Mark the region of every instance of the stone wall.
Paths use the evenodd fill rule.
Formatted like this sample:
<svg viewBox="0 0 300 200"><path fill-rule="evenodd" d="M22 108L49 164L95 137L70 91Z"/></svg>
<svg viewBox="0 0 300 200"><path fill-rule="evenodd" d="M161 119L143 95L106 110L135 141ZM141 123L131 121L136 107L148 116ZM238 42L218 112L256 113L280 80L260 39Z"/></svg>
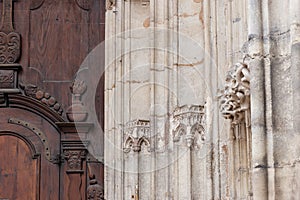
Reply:
<svg viewBox="0 0 300 200"><path fill-rule="evenodd" d="M107 0L106 25L106 48L105 121L105 199L289 199L297 198L297 184L299 153L297 146L299 129L299 87L299 3L295 0L283 2L278 0L267 1L249 0L242 1L231 0ZM280 10L284 7L290 14L282 15Z"/></svg>

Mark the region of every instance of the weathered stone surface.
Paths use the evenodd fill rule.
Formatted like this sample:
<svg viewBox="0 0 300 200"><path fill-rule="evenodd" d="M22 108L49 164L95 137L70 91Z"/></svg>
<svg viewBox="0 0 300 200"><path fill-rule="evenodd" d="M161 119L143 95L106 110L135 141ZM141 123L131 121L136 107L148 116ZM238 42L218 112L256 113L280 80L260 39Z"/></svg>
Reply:
<svg viewBox="0 0 300 200"><path fill-rule="evenodd" d="M105 163L105 199L174 199L178 200L209 199L298 199L300 149L299 145L300 115L299 97L300 55L299 41L300 35L300 4L298 0L283 1L277 0L268 1L250 0L246 1L210 0L182 0L178 1L160 0L145 0L117 1L107 0L108 8L106 15L106 100ZM146 125L139 125L140 119L147 119ZM222 89L226 89L220 101L218 97Z"/></svg>

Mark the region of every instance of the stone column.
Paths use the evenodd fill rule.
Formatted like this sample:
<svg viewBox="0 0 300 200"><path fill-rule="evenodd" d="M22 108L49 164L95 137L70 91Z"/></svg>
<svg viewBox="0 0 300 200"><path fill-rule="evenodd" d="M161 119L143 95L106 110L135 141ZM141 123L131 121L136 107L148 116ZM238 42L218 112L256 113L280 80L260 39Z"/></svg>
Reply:
<svg viewBox="0 0 300 200"><path fill-rule="evenodd" d="M248 18L249 20L248 32L249 48L249 55L251 58L249 62L249 66L251 73L251 79L250 83L251 91L251 119L252 141L253 145L252 150L252 156L253 170L252 174L253 186L253 199L268 199L267 165L266 139L265 120L265 87L264 83L265 77L264 69L265 71L263 56L263 32L262 25L263 19L262 17L263 13L262 5L261 1L257 0L249 0L248 12L249 12Z"/></svg>

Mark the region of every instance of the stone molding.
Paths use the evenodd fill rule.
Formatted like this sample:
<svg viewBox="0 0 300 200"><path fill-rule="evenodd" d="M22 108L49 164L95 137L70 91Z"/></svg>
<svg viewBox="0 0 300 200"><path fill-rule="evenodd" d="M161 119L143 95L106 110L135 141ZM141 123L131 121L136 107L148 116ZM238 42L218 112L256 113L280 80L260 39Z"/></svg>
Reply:
<svg viewBox="0 0 300 200"><path fill-rule="evenodd" d="M186 105L175 108L175 109L173 113L172 120L172 126L173 142L175 143L179 143L179 142L184 140L187 147L192 148L190 147L196 148L203 142L205 141L205 106L199 105Z"/></svg>
<svg viewBox="0 0 300 200"><path fill-rule="evenodd" d="M132 149L133 152L140 152L142 148L142 144L146 146L148 151L150 151L150 121L148 120L139 120L139 119L127 123L125 126L124 141L124 147L123 149L125 153L129 153Z"/></svg>
<svg viewBox="0 0 300 200"><path fill-rule="evenodd" d="M247 65L243 63L237 63L227 73L225 86L220 96L220 101L221 107L220 105L221 112L226 119L230 119L233 125L240 124L244 119L245 121L245 116L246 112L250 113L250 73L249 69ZM248 120L246 120L246 123L249 125Z"/></svg>

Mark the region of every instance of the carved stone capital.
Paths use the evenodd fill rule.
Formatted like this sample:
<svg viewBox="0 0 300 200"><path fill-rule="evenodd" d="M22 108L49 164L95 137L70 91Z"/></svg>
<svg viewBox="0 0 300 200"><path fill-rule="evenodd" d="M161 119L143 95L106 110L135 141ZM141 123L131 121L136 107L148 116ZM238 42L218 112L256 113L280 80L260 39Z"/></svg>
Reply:
<svg viewBox="0 0 300 200"><path fill-rule="evenodd" d="M191 147L195 148L200 147L201 143L205 141L205 106L198 105L194 105L188 106L189 105L185 105L176 108L173 113L172 120L172 126L173 142L177 143L182 142L180 143L185 143L189 148Z"/></svg>
<svg viewBox="0 0 300 200"><path fill-rule="evenodd" d="M250 73L249 69L247 65L243 63L237 63L227 73L225 86L220 97L221 108L221 112L225 118L231 120L233 125L241 123L245 118L246 112L250 110Z"/></svg>
<svg viewBox="0 0 300 200"><path fill-rule="evenodd" d="M124 152L128 153L132 150L135 152L140 152L142 148L142 144L146 146L148 151L150 151L150 121L148 120L133 120L135 121L128 122L125 127L125 132L124 137L125 135L124 142Z"/></svg>

